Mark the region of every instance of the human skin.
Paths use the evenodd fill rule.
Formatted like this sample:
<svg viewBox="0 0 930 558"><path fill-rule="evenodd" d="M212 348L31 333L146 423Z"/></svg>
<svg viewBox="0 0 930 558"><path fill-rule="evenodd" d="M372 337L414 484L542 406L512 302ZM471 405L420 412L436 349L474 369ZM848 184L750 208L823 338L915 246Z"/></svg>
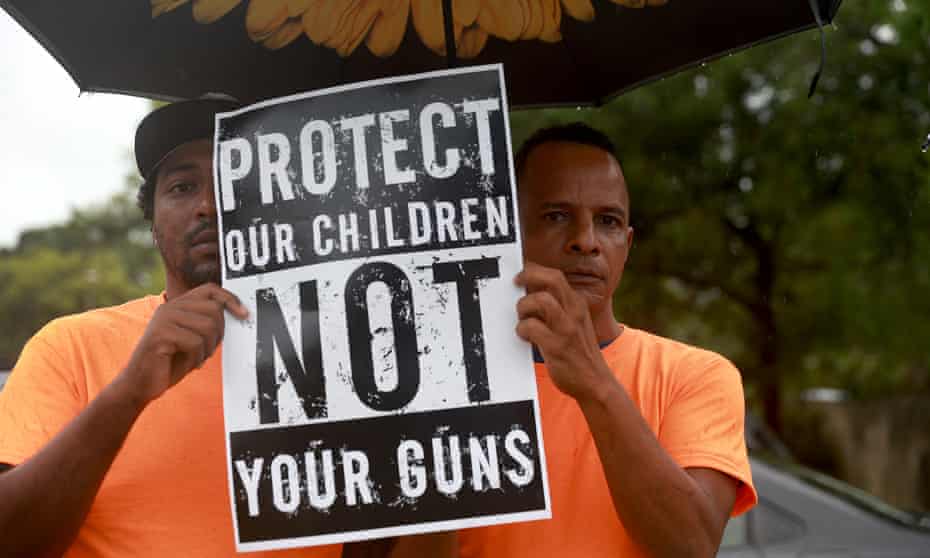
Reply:
<svg viewBox="0 0 930 558"><path fill-rule="evenodd" d="M216 285L220 275L217 226L213 185L212 142L202 139L178 147L159 166L155 182L152 231L163 260L166 283L166 302L158 307L125 368L101 393L34 457L0 475L0 531L3 535L4 556L60 556L72 543L84 521L103 480L132 426L150 402L158 398L211 356L222 340L226 311L237 319L247 318L247 311L233 294ZM455 555L454 533L405 537L381 543L357 543L345 546L344 556L372 558ZM60 478L68 478L68 490L61 490Z"/></svg>
<svg viewBox="0 0 930 558"><path fill-rule="evenodd" d="M101 393L34 457L0 475L0 532L4 533L3 549L12 556L59 556L68 548L82 525L104 478L132 426L148 404L182 379L211 355L222 339L226 310L239 320L247 317L247 311L232 294L210 282L194 287L186 283L184 274L174 266L179 262L190 258L200 270L211 267L207 264L209 248L191 245L185 248L178 233L211 221L215 233L215 212L212 208L212 184L208 189L211 158L200 143L183 145L167 159L161 169L179 165L185 169L187 185L168 184L166 174L160 171L156 179L154 222L160 226L162 253L167 243L171 257L165 259L167 301L156 311L126 366ZM68 478L67 490L62 490L60 478ZM176 195L182 190L189 192L185 197Z"/></svg>
<svg viewBox="0 0 930 558"><path fill-rule="evenodd" d="M170 299L205 283L220 283L220 271L218 245L217 220L213 190L212 143L208 140L198 140L181 146L174 151L160 164L158 169L153 212L152 233L163 260L166 279L166 296Z"/></svg>
<svg viewBox="0 0 930 558"><path fill-rule="evenodd" d="M617 516L634 541L650 556L667 557L714 557L736 496L739 481L710 468L680 468L662 447L600 353L599 343L608 342L623 334L612 313L612 299L621 279L633 238L633 229L629 226L630 202L621 168L615 157L596 147L570 142L547 142L532 149L518 178L525 268L514 280L528 292L518 303L517 335L539 348L554 385L576 401L585 416L601 460Z"/></svg>

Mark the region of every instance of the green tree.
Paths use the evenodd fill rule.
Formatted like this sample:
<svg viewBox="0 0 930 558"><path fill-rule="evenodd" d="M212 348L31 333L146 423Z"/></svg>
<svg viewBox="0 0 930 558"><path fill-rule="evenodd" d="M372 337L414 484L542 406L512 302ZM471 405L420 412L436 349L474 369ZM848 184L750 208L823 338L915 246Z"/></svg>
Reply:
<svg viewBox="0 0 930 558"><path fill-rule="evenodd" d="M808 83L820 55L816 31L761 46L634 91L599 109L516 113L512 118L517 144L539 125L582 119L608 133L617 144L630 187L636 236L627 275L616 301L618 313L627 322L722 351L743 369L752 395L772 425L779 427L784 390L812 385L835 385L862 395L930 388L930 357L923 344L930 331L923 318L930 309L930 202L928 157L918 149L930 129L927 85L930 81L930 5L896 0L888 2L845 2L834 28L828 29L829 61L816 96L806 99Z"/></svg>
<svg viewBox="0 0 930 558"><path fill-rule="evenodd" d="M115 195L104 204L83 209L75 209L65 223L23 232L14 248L0 253L0 329L4 334L0 339L0 369L12 367L22 347L31 335L53 318L101 306L117 304L146 293L158 292L164 286L157 251L153 248L148 227L134 201L135 189L128 189Z"/></svg>

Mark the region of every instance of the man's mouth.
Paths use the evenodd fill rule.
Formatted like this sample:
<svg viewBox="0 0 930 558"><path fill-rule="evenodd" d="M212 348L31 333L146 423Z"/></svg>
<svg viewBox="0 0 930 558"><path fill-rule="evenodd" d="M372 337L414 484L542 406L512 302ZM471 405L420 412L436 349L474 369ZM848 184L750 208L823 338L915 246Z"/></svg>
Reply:
<svg viewBox="0 0 930 558"><path fill-rule="evenodd" d="M210 243L215 244L217 243L218 235L217 229L213 228L204 227L194 230L188 237L190 246L197 246L197 245Z"/></svg>
<svg viewBox="0 0 930 558"><path fill-rule="evenodd" d="M216 253L218 249L218 234L216 229L204 229L194 234L190 240L191 249L197 252L210 253Z"/></svg>
<svg viewBox="0 0 930 558"><path fill-rule="evenodd" d="M604 279L602 275L596 271L588 269L571 269L563 271L563 272L567 280L570 284L589 284L602 282Z"/></svg>

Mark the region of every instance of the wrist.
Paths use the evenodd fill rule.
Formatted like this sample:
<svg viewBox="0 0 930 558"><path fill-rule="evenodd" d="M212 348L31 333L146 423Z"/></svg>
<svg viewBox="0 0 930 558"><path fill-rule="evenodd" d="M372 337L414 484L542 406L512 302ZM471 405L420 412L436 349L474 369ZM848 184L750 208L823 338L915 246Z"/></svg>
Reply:
<svg viewBox="0 0 930 558"><path fill-rule="evenodd" d="M139 385L139 382L135 381L130 377L128 369L119 374L105 389L104 393L111 399L113 404L124 407L129 413L139 414L147 406L151 399Z"/></svg>
<svg viewBox="0 0 930 558"><path fill-rule="evenodd" d="M575 396L578 403L583 409L590 406L608 407L611 401L615 399L619 393L625 393L624 389L608 368L604 365L586 382Z"/></svg>

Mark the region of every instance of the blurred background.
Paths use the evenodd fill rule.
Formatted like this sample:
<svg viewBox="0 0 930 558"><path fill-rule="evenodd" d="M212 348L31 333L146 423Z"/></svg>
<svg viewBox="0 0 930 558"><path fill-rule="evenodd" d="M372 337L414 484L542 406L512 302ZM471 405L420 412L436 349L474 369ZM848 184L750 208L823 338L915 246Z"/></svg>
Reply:
<svg viewBox="0 0 930 558"><path fill-rule="evenodd" d="M930 3L914 0L847 1L827 33L828 60L816 94L809 100L806 92L819 60L819 35L812 31L763 45L635 90L600 108L518 111L511 115L515 148L537 127L580 119L608 133L616 143L631 193L635 243L615 307L618 318L627 324L719 351L737 364L743 374L751 414L802 463L849 482L902 509L930 511L930 155L924 145L930 133ZM12 368L25 341L51 318L161 290L163 283L158 257L134 200L138 183L131 155L132 130L151 104L146 101L103 95L78 97L76 88L45 52L0 12L0 113L7 134L0 140L3 232L0 236L0 371ZM36 76L48 71L48 82L37 88Z"/></svg>

